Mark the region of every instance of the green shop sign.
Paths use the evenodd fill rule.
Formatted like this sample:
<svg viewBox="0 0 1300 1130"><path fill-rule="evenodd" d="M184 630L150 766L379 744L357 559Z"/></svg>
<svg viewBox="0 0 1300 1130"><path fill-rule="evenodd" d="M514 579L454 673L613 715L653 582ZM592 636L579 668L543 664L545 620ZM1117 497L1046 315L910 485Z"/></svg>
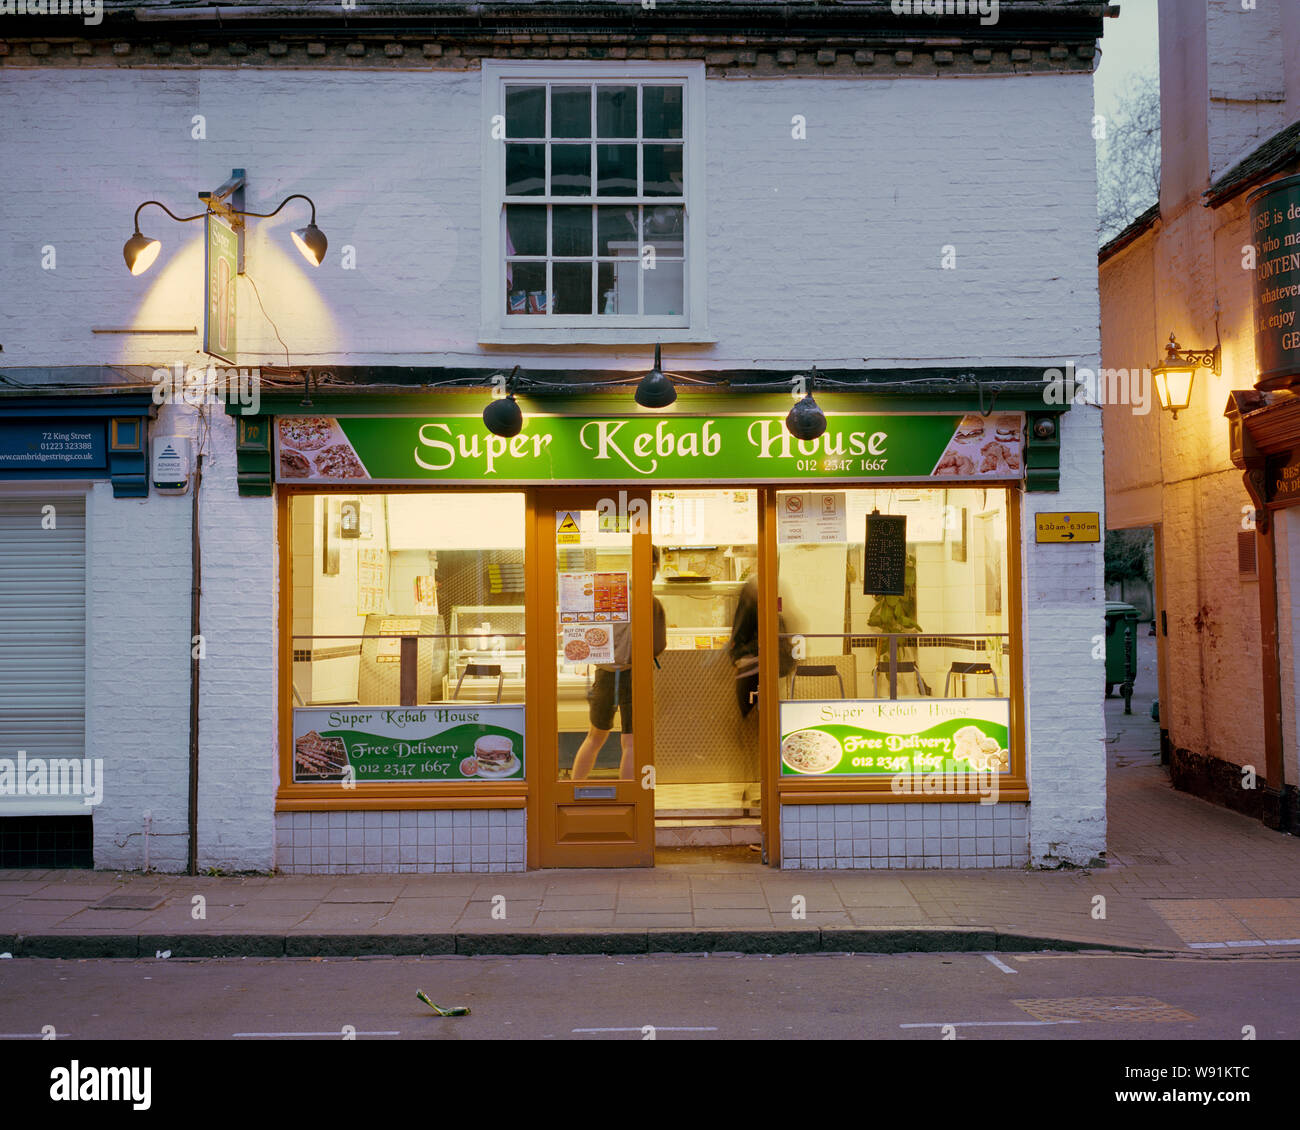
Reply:
<svg viewBox="0 0 1300 1130"><path fill-rule="evenodd" d="M599 418L529 415L519 436L508 438L489 434L478 415L403 417L381 416L280 416L277 421L277 478L283 482L478 483L482 482L633 483L646 480L753 483L767 481L893 479L1008 480L1023 477L1024 413L1006 412L984 417L978 414L869 415L829 413L827 431L815 441L794 440L779 415L649 416Z"/></svg>
<svg viewBox="0 0 1300 1130"><path fill-rule="evenodd" d="M219 216L209 213L204 217L206 229L204 351L232 365L237 363L236 323L236 286L238 266L238 237L233 228Z"/></svg>
<svg viewBox="0 0 1300 1130"><path fill-rule="evenodd" d="M1003 698L941 701L925 700L907 701L843 700L782 702L780 710L782 776L824 776L922 774L960 774L974 772L1009 772L1009 701Z"/></svg>
<svg viewBox="0 0 1300 1130"><path fill-rule="evenodd" d="M294 754L293 781L300 783L335 782L412 782L523 779L524 711L523 705L294 708Z"/></svg>

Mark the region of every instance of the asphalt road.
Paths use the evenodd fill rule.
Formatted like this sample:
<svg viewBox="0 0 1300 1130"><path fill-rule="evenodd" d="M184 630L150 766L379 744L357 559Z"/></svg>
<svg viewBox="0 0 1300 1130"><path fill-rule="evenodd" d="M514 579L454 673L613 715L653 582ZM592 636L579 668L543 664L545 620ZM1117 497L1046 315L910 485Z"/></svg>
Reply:
<svg viewBox="0 0 1300 1130"><path fill-rule="evenodd" d="M368 959L0 960L0 1039L37 1039L52 1026L58 1038L183 1040L406 1039L696 1040L700 1039L1079 1040L1241 1040L1248 1025L1259 1040L1300 1040L1300 955L1220 958L1053 954L968 954L718 956L608 956L380 958ZM439 1017L415 998L421 988L439 1005L468 1005L469 1017Z"/></svg>

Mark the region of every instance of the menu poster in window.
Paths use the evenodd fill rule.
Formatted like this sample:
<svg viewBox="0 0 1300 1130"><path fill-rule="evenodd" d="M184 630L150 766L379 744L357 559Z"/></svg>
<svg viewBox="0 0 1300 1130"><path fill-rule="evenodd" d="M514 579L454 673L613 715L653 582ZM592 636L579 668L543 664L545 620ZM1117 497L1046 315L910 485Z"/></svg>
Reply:
<svg viewBox="0 0 1300 1130"><path fill-rule="evenodd" d="M380 621L380 634L382 638L378 641L376 661L380 663L399 663L401 655L401 637L407 635L419 635L420 623L418 619L385 619Z"/></svg>
<svg viewBox="0 0 1300 1130"><path fill-rule="evenodd" d="M558 578L560 620L562 624L589 624L599 622L626 622L629 618L628 591L628 574L624 572L584 572L580 573L559 573Z"/></svg>
<svg viewBox="0 0 1300 1130"><path fill-rule="evenodd" d="M884 515L874 512L866 517L866 530L863 566L865 595L903 596L905 592L906 547L907 515Z"/></svg>
<svg viewBox="0 0 1300 1130"><path fill-rule="evenodd" d="M364 549L359 551L357 571L358 597L357 609L359 614L379 613L385 611L386 582L386 564L384 551L379 549Z"/></svg>
<svg viewBox="0 0 1300 1130"><path fill-rule="evenodd" d="M415 605L417 611L423 614L436 615L438 609L436 579L434 575L415 576L414 581Z"/></svg>
<svg viewBox="0 0 1300 1130"><path fill-rule="evenodd" d="M614 627L613 622L564 624L562 645L565 661L571 664L614 663L614 647L613 643Z"/></svg>

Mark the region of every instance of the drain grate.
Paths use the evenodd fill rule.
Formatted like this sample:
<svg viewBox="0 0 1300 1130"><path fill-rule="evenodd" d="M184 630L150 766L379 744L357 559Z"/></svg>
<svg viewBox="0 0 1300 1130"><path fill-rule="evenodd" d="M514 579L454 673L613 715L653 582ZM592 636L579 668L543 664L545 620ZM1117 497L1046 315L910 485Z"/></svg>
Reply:
<svg viewBox="0 0 1300 1130"><path fill-rule="evenodd" d="M1194 1015L1153 998L1145 997L1113 997L1085 998L1021 999L1010 1002L1040 1021L1066 1021L1176 1022L1197 1020Z"/></svg>

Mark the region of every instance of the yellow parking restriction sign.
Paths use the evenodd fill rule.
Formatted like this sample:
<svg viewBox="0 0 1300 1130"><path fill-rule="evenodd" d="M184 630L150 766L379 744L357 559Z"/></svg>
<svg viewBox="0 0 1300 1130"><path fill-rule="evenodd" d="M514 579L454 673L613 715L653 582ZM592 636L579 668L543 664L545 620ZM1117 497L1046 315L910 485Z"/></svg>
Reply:
<svg viewBox="0 0 1300 1130"><path fill-rule="evenodd" d="M1035 519L1036 543L1099 542L1101 538L1100 512L1051 512L1036 514Z"/></svg>

